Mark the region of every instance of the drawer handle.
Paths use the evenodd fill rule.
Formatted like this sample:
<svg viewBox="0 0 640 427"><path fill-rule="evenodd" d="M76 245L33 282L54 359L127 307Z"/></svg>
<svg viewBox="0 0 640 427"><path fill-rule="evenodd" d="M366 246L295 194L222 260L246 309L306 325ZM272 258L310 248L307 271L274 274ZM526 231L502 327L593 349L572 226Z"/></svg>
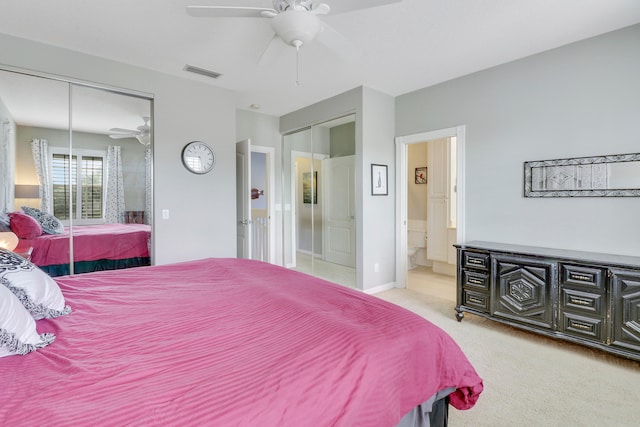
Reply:
<svg viewBox="0 0 640 427"><path fill-rule="evenodd" d="M483 265L484 264L483 260L474 258L469 258L468 261L471 264Z"/></svg>
<svg viewBox="0 0 640 427"><path fill-rule="evenodd" d="M593 276L589 275L578 274L574 273L570 273L570 277L571 279L581 281L588 282L592 283L593 281L594 283Z"/></svg>
<svg viewBox="0 0 640 427"><path fill-rule="evenodd" d="M577 305L587 306L591 306L592 305L592 301L579 298L572 297L570 300L571 303Z"/></svg>
<svg viewBox="0 0 640 427"><path fill-rule="evenodd" d="M468 300L469 302L479 304L483 304L483 301L477 298L471 297Z"/></svg>
<svg viewBox="0 0 640 427"><path fill-rule="evenodd" d="M572 326L578 329L591 331L592 329L591 325L583 324L585 323L572 322Z"/></svg>
<svg viewBox="0 0 640 427"><path fill-rule="evenodd" d="M472 278L468 280L469 283L479 285L484 285L484 281L479 279Z"/></svg>

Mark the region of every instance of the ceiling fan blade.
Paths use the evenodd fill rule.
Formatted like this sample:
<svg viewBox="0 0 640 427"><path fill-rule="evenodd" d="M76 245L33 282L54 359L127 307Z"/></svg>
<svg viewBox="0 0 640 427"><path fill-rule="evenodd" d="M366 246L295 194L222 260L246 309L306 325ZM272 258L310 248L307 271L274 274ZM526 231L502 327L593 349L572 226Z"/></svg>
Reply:
<svg viewBox="0 0 640 427"><path fill-rule="evenodd" d="M108 130L111 133L128 134L132 134L134 135L140 133L136 130L119 128L112 128Z"/></svg>
<svg viewBox="0 0 640 427"><path fill-rule="evenodd" d="M224 18L235 17L243 17L258 18L263 17L262 12L267 12L278 13L274 9L261 7L247 7L225 6L187 6L186 9L188 14L193 17L213 17L215 18L220 17Z"/></svg>
<svg viewBox="0 0 640 427"><path fill-rule="evenodd" d="M316 40L334 52L343 59L350 62L357 62L362 55L362 51L355 46L351 41L324 22L322 24L322 29L316 37Z"/></svg>
<svg viewBox="0 0 640 427"><path fill-rule="evenodd" d="M112 139L118 139L131 138L135 138L138 136L134 134L111 134L108 136Z"/></svg>
<svg viewBox="0 0 640 427"><path fill-rule="evenodd" d="M270 65L275 63L281 56L284 50L287 46L281 38L275 34L274 34L267 46L260 57L258 63L260 65Z"/></svg>
<svg viewBox="0 0 640 427"><path fill-rule="evenodd" d="M309 12L313 14L320 15L324 15L329 14L331 10L330 6L324 3L320 3L312 9Z"/></svg>
<svg viewBox="0 0 640 427"><path fill-rule="evenodd" d="M340 1L336 1L332 2L330 7L332 15L348 12L356 10L363 9L401 2L403 0L344 0Z"/></svg>

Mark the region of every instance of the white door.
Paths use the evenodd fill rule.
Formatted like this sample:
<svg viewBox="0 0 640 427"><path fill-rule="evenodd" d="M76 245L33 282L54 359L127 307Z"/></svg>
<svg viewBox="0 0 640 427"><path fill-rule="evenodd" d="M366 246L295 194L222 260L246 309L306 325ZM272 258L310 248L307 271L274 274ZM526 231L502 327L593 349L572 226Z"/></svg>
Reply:
<svg viewBox="0 0 640 427"><path fill-rule="evenodd" d="M237 257L242 258L251 259L251 250L252 246L251 241L251 176L251 147L250 140L246 140L236 143L236 186L237 208Z"/></svg>
<svg viewBox="0 0 640 427"><path fill-rule="evenodd" d="M449 171L448 146L448 138L431 141L428 144L428 171L427 224L427 259L446 262L448 258L448 236L447 232L448 218L448 207L449 203L448 196Z"/></svg>
<svg viewBox="0 0 640 427"><path fill-rule="evenodd" d="M346 156L324 160L323 170L326 175L324 189L325 211L323 233L325 261L355 268L355 192L355 156Z"/></svg>
<svg viewBox="0 0 640 427"><path fill-rule="evenodd" d="M251 168L251 216L252 242L251 259L274 263L276 254L275 245L275 223L274 219L275 209L274 199L275 179L274 174L275 164L274 160L275 148L252 145L250 147L252 157Z"/></svg>

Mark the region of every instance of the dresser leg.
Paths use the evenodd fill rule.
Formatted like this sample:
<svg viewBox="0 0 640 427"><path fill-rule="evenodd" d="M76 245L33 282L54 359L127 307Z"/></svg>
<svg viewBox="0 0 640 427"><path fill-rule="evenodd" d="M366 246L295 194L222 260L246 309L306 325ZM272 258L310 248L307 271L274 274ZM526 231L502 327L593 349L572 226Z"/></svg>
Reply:
<svg viewBox="0 0 640 427"><path fill-rule="evenodd" d="M455 308L456 312L456 315L455 315L458 322L461 322L464 317L464 314L462 310L458 307Z"/></svg>

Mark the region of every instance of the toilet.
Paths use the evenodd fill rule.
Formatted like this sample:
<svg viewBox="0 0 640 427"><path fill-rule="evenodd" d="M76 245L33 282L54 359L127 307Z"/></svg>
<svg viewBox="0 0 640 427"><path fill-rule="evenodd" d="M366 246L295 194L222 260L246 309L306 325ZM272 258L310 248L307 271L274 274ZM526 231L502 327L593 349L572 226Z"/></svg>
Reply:
<svg viewBox="0 0 640 427"><path fill-rule="evenodd" d="M417 258L420 253L424 250L426 246L427 240L426 232L424 227L419 226L423 224L419 224L418 226L408 227L407 243L408 269L413 269L417 267Z"/></svg>

